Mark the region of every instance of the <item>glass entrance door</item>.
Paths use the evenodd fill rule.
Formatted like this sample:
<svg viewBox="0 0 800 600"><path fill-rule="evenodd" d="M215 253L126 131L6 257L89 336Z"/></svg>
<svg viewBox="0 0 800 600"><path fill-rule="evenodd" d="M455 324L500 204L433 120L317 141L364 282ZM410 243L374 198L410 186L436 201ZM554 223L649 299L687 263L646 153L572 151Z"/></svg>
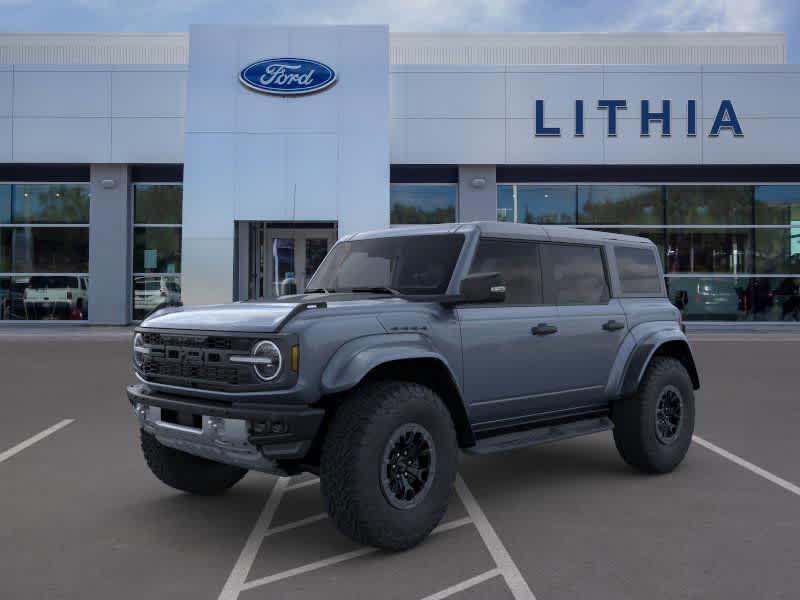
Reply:
<svg viewBox="0 0 800 600"><path fill-rule="evenodd" d="M267 300L287 295L302 293L306 285L336 240L336 228L303 228L271 227L267 224L258 223L251 226L251 258L250 297Z"/></svg>

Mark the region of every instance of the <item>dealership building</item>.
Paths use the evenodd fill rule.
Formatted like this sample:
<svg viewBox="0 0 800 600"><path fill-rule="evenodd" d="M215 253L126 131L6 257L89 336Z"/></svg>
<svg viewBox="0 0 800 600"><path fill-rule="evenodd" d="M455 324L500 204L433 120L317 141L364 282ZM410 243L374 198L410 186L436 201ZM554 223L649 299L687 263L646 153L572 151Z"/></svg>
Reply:
<svg viewBox="0 0 800 600"><path fill-rule="evenodd" d="M43 321L126 325L160 306L271 298L301 289L335 240L349 233L392 226L482 220L570 225L644 236L659 245L670 295L687 320L791 323L800 320L800 66L786 64L784 34L671 33L641 34L459 34L391 33L385 26L197 26L178 34L0 34L0 324Z"/></svg>

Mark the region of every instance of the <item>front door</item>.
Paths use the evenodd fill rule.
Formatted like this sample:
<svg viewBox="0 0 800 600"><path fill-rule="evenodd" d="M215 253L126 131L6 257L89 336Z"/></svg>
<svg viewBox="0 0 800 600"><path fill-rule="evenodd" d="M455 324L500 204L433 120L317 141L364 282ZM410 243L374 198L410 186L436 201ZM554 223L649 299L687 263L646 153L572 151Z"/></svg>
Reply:
<svg viewBox="0 0 800 600"><path fill-rule="evenodd" d="M287 295L302 293L306 285L336 240L336 227L321 228L281 226L273 226L258 223L251 226L250 289L250 298L267 300Z"/></svg>

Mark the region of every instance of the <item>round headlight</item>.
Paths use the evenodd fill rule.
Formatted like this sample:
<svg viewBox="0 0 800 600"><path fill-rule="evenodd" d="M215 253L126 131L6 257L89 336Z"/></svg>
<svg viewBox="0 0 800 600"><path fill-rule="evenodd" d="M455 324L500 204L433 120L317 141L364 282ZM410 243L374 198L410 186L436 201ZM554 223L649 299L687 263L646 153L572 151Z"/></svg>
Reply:
<svg viewBox="0 0 800 600"><path fill-rule="evenodd" d="M145 344L143 335L140 333L136 333L133 339L133 360L136 367L140 369L143 367L145 350Z"/></svg>
<svg viewBox="0 0 800 600"><path fill-rule="evenodd" d="M276 345L271 341L265 340L257 343L252 350L252 357L258 361L253 363L254 369L257 376L264 381L270 381L274 379L279 375L282 364L282 359L280 351Z"/></svg>

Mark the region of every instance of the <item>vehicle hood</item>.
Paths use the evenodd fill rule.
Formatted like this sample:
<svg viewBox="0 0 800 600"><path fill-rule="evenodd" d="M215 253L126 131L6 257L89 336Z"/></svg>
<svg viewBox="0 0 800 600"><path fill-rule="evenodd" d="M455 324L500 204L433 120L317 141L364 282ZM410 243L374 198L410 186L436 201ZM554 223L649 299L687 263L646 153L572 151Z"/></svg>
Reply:
<svg viewBox="0 0 800 600"><path fill-rule="evenodd" d="M321 309L326 316L360 313L369 313L374 314L410 305L408 301L401 298L382 295L362 294L305 294L283 298L270 302L258 302L252 301L227 304L166 308L155 312L141 323L141 328L205 331L265 333L277 332L299 310L302 304L317 303L326 307Z"/></svg>
<svg viewBox="0 0 800 600"><path fill-rule="evenodd" d="M228 304L168 308L156 312L141 323L141 328L149 328L206 331L267 333L277 331L298 305L294 303L236 303Z"/></svg>

